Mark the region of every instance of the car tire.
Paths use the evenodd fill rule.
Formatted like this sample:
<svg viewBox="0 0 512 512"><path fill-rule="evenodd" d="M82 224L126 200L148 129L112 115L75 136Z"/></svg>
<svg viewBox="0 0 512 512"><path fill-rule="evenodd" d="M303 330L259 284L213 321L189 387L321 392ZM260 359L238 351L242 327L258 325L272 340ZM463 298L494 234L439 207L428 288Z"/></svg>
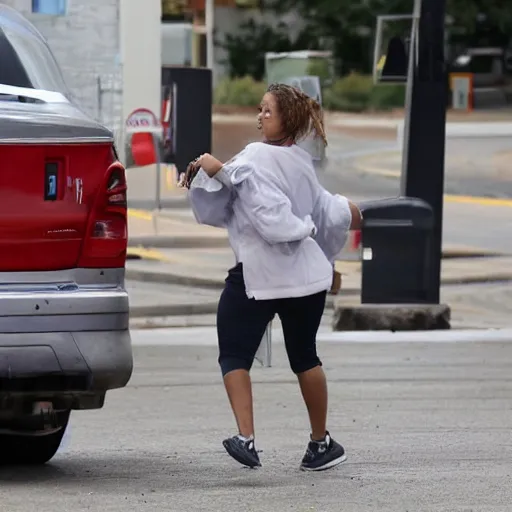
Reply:
<svg viewBox="0 0 512 512"><path fill-rule="evenodd" d="M53 458L60 446L69 421L70 411L58 412L58 422L61 427L58 431L45 435L38 436L16 435L9 434L0 435L0 464L5 465L43 465Z"/></svg>

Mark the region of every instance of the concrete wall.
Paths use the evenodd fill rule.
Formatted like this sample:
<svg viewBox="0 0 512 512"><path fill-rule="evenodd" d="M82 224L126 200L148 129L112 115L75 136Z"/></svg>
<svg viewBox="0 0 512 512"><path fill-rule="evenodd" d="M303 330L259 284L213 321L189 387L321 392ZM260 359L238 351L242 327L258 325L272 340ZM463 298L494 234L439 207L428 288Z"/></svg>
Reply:
<svg viewBox="0 0 512 512"><path fill-rule="evenodd" d="M121 56L123 91L123 126L131 111L140 108L150 109L160 120L161 102L161 0L146 0L142 1L126 0L120 0L120 28ZM124 144L120 144L119 148L124 148Z"/></svg>
<svg viewBox="0 0 512 512"><path fill-rule="evenodd" d="M123 107L124 119L133 110L137 108L147 108L156 113L158 117L161 107L161 0L144 0L143 2L131 0L120 0L120 11L121 59L124 90Z"/></svg>
<svg viewBox="0 0 512 512"><path fill-rule="evenodd" d="M192 61L192 23L161 23L162 43L162 66L179 66L190 65Z"/></svg>
<svg viewBox="0 0 512 512"><path fill-rule="evenodd" d="M113 128L120 118L121 95L119 91L119 21L118 0L68 0L68 10L65 16L50 16L31 13L32 0L1 0L6 4L16 9L26 16L40 31L47 40L64 74L67 83L77 99L86 111ZM103 105L100 112L99 103L98 78L100 78L105 90L101 98Z"/></svg>

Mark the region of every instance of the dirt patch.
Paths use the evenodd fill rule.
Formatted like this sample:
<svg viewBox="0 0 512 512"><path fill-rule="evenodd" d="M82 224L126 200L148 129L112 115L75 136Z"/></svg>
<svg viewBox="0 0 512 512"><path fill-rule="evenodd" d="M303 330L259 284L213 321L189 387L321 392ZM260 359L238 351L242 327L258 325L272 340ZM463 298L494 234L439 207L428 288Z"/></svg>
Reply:
<svg viewBox="0 0 512 512"><path fill-rule="evenodd" d="M245 147L249 143L261 140L261 135L254 124L239 122L229 123L224 121L220 123L213 123L213 130L212 151L214 155L222 161L226 161ZM383 128L377 127L352 127L328 126L327 131L328 139L330 134L340 134L350 137L366 139L391 140L396 140L396 129Z"/></svg>
<svg viewBox="0 0 512 512"><path fill-rule="evenodd" d="M257 106L249 107L245 107L229 105L212 105L212 114L231 115L246 115L255 117L258 111Z"/></svg>
<svg viewBox="0 0 512 512"><path fill-rule="evenodd" d="M459 122L512 121L512 108L506 108L494 110L478 110L469 112L447 109L447 121L452 122ZM331 118L335 119L350 118L403 119L405 115L405 109L401 108L388 111L371 111L360 113L339 112L333 111L326 111L326 119ZM243 107L228 105L213 105L213 113L225 115L248 115L252 116L256 115L257 110L257 106Z"/></svg>
<svg viewBox="0 0 512 512"><path fill-rule="evenodd" d="M261 140L260 133L256 127L256 122L252 125L245 123L221 123L213 123L212 153L221 161L226 161L244 148L249 143Z"/></svg>
<svg viewBox="0 0 512 512"><path fill-rule="evenodd" d="M349 137L367 139L390 140L396 141L397 137L397 128L375 127L357 127L333 125L327 127L327 135L329 138L329 133L336 132L336 133L345 135Z"/></svg>
<svg viewBox="0 0 512 512"><path fill-rule="evenodd" d="M255 109L251 107L214 106L214 112L218 114L240 116L247 117L247 121L234 118L232 122L228 119L213 123L213 153L220 159L225 161L245 147L248 143L261 140L260 134L256 128L255 117ZM402 119L404 115L403 109L399 109L389 112L376 112L369 114L354 114L326 112L327 135L334 133L361 139L396 140L397 134L396 128L384 127L345 126L337 123L345 118L355 118L366 119L370 117L380 119ZM512 120L512 113L508 110L491 112L484 111L468 113L448 110L447 117L448 122L470 122L501 121ZM500 155L496 165L503 173L508 172L511 166L511 154L509 153L503 156Z"/></svg>

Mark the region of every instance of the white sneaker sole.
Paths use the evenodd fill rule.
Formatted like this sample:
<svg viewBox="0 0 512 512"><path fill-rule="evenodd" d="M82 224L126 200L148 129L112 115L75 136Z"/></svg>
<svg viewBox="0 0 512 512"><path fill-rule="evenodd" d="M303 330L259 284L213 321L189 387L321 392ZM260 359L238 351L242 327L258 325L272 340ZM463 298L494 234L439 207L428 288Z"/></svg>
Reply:
<svg viewBox="0 0 512 512"><path fill-rule="evenodd" d="M321 471L333 468L346 461L347 460L347 456L348 455L344 454L342 456L327 463L322 466L315 468L310 468L302 466L299 468L303 471Z"/></svg>

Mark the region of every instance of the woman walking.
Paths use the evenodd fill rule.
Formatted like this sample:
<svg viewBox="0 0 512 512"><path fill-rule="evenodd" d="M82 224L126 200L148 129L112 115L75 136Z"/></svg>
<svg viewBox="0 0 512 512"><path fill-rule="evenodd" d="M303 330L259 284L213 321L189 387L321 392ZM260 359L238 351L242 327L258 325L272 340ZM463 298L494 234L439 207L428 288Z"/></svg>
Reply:
<svg viewBox="0 0 512 512"><path fill-rule="evenodd" d="M301 464L303 470L317 471L331 468L346 460L344 448L331 437L327 429L327 412L328 398L326 380L316 349L316 337L323 313L327 292L333 283L334 260L345 244L350 229L359 229L361 216L357 207L343 196L332 195L319 185L310 155L295 144L313 130L327 144L323 124L320 105L297 89L283 84L270 85L261 103L257 124L263 135L263 142L250 144L225 165L209 154L202 155L188 168L183 184L190 188L189 195L197 222L227 228L237 264L229 272L218 306L217 321L220 366L229 400L240 432L222 443L231 456L246 467L262 466L255 446L252 391L250 373L254 358L268 324L277 314L281 321L291 370L296 374L311 424L310 440Z"/></svg>

